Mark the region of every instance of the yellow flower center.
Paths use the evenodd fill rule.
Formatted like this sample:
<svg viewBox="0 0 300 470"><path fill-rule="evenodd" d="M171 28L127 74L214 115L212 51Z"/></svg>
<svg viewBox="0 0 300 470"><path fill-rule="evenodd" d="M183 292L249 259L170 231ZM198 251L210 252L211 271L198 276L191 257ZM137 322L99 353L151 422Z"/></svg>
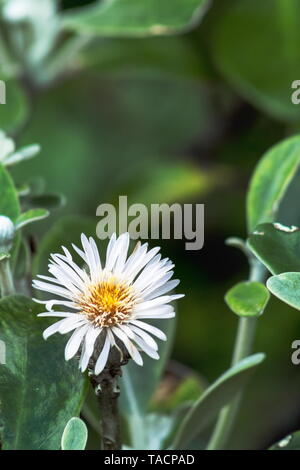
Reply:
<svg viewBox="0 0 300 470"><path fill-rule="evenodd" d="M100 327L111 327L124 322L130 318L136 298L133 288L125 283L120 282L112 278L90 286L86 292L76 301L82 310L82 313L86 315L91 323Z"/></svg>

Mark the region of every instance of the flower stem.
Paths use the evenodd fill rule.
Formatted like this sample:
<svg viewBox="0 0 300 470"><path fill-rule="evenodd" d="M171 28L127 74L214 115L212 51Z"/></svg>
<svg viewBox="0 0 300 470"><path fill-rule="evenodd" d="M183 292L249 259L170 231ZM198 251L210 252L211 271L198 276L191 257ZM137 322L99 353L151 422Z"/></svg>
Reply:
<svg viewBox="0 0 300 470"><path fill-rule="evenodd" d="M232 401L232 402L221 410L217 423L207 447L208 450L219 450L224 448L231 434L239 408L243 393L241 390L237 395ZM246 357L251 354L256 330L257 318L251 317L240 317L238 327L231 365L233 366ZM257 259L250 259L250 273L249 280L253 281L264 282L265 272L266 272L264 267Z"/></svg>
<svg viewBox="0 0 300 470"><path fill-rule="evenodd" d="M14 294L15 292L14 284L10 266L9 257L10 256L7 256L0 259L0 281L1 295L2 297Z"/></svg>
<svg viewBox="0 0 300 470"><path fill-rule="evenodd" d="M101 416L101 420L100 424L101 428L101 450L118 450L122 448L121 437L120 419L119 414L118 405L119 389L117 381L117 376L113 376L109 370L105 371L98 377L94 376L91 377L91 382L95 389L100 408Z"/></svg>

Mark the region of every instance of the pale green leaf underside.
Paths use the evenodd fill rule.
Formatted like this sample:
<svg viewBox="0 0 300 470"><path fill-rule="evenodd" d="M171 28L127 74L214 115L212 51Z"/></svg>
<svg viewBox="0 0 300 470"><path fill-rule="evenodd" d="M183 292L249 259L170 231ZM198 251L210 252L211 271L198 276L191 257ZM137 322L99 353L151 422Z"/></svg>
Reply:
<svg viewBox="0 0 300 470"><path fill-rule="evenodd" d="M72 417L68 422L65 428L62 436L61 445L61 450L84 450L85 448L88 436L88 431L85 423L80 418L76 417Z"/></svg>
<svg viewBox="0 0 300 470"><path fill-rule="evenodd" d="M300 310L300 272L290 272L284 273L274 276L268 279L267 284L268 289L277 297L284 302L298 310Z"/></svg>

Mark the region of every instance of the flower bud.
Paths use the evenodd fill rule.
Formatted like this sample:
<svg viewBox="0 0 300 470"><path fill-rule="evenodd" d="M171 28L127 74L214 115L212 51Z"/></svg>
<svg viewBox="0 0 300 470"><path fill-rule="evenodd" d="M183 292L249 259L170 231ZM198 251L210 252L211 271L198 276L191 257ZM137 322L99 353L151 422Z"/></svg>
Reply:
<svg viewBox="0 0 300 470"><path fill-rule="evenodd" d="M13 223L8 217L0 215L0 252L9 252L12 246L15 233L15 228Z"/></svg>

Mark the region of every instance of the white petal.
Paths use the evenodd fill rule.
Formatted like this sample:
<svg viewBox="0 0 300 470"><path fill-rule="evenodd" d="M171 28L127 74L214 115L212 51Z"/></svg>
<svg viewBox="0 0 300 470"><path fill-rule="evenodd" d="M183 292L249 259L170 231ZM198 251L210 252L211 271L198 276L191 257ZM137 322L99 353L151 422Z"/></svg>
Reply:
<svg viewBox="0 0 300 470"><path fill-rule="evenodd" d="M86 256L88 267L89 265L90 274L92 282L93 282L97 281L99 274L99 265L97 265L97 262L94 255L94 251L89 241L86 236L83 233L81 236L82 247L83 246Z"/></svg>
<svg viewBox="0 0 300 470"><path fill-rule="evenodd" d="M94 370L95 375L99 375L103 370L107 362L108 357L111 345L110 338L109 340L109 335L106 335L104 345L100 354L97 360L95 367L95 372Z"/></svg>
<svg viewBox="0 0 300 470"><path fill-rule="evenodd" d="M137 336L136 335L135 340L136 344L149 356L154 359L157 360L159 359L159 356L156 350L152 349L143 339Z"/></svg>
<svg viewBox="0 0 300 470"><path fill-rule="evenodd" d="M72 292L68 291L68 290L61 287L55 286L49 283L44 282L35 280L33 282L33 287L39 290L46 291L44 292L52 293L61 297L72 299L73 295Z"/></svg>
<svg viewBox="0 0 300 470"><path fill-rule="evenodd" d="M88 365L90 359L94 351L95 344L98 337L102 330L102 328L95 328L94 326L90 326L89 330L85 336L85 343L84 352L81 359L81 370L83 373L86 369Z"/></svg>
<svg viewBox="0 0 300 470"><path fill-rule="evenodd" d="M155 326L149 324L142 321L136 320L131 320L130 323L135 325L142 329L143 329L151 333L158 338L164 341L168 340L164 332L156 327L153 327Z"/></svg>
<svg viewBox="0 0 300 470"><path fill-rule="evenodd" d="M146 300L151 300L159 296L161 296L171 291L177 287L180 282L180 281L176 279L171 281L170 281L158 288L150 292L148 292L150 293L143 298Z"/></svg>
<svg viewBox="0 0 300 470"><path fill-rule="evenodd" d="M65 350L65 360L67 361L74 357L78 350L87 331L89 327L89 325L84 325L74 331L72 335L69 339L66 345Z"/></svg>
<svg viewBox="0 0 300 470"><path fill-rule="evenodd" d="M131 328L134 333L143 339L143 340L150 348L154 350L158 350L158 346L156 342L154 340L149 334L137 327L133 325L131 325Z"/></svg>
<svg viewBox="0 0 300 470"><path fill-rule="evenodd" d="M136 308L137 311L140 312L154 308L168 303L172 301L180 298L184 296L185 295L180 294L176 294L178 295L171 295L161 296L151 300L139 303Z"/></svg>
<svg viewBox="0 0 300 470"><path fill-rule="evenodd" d="M124 324L119 324L118 326L129 338L134 339L135 336L130 327Z"/></svg>
<svg viewBox="0 0 300 470"><path fill-rule="evenodd" d="M109 261L115 245L116 241L116 233L113 233L109 241L106 252L106 257L105 267L106 269L109 264Z"/></svg>
<svg viewBox="0 0 300 470"><path fill-rule="evenodd" d="M74 313L68 312L57 312L54 311L50 312L44 312L37 315L39 317L69 317L73 315L74 315Z"/></svg>
<svg viewBox="0 0 300 470"><path fill-rule="evenodd" d="M115 335L122 341L128 351L128 352L134 361L139 365L143 365L143 361L141 356L137 349L130 340L126 334L117 327L113 327L112 330Z"/></svg>
<svg viewBox="0 0 300 470"><path fill-rule="evenodd" d="M83 260L86 264L88 264L87 262L87 258L85 252L80 249L74 244L72 244L73 249L77 252L77 253Z"/></svg>
<svg viewBox="0 0 300 470"><path fill-rule="evenodd" d="M125 233L120 236L120 242L119 240L120 246L120 250L118 258L115 265L114 272L117 273L121 273L124 267L126 262L129 245L130 240L129 235L128 233Z"/></svg>
<svg viewBox="0 0 300 470"><path fill-rule="evenodd" d="M65 334L82 325L86 323L87 323L87 321L85 317L81 314L75 314L71 317L65 318L60 326L58 330L60 334Z"/></svg>
<svg viewBox="0 0 300 470"><path fill-rule="evenodd" d="M52 335L56 333L64 320L61 320L53 324L44 330L43 334L43 338L46 340Z"/></svg>

